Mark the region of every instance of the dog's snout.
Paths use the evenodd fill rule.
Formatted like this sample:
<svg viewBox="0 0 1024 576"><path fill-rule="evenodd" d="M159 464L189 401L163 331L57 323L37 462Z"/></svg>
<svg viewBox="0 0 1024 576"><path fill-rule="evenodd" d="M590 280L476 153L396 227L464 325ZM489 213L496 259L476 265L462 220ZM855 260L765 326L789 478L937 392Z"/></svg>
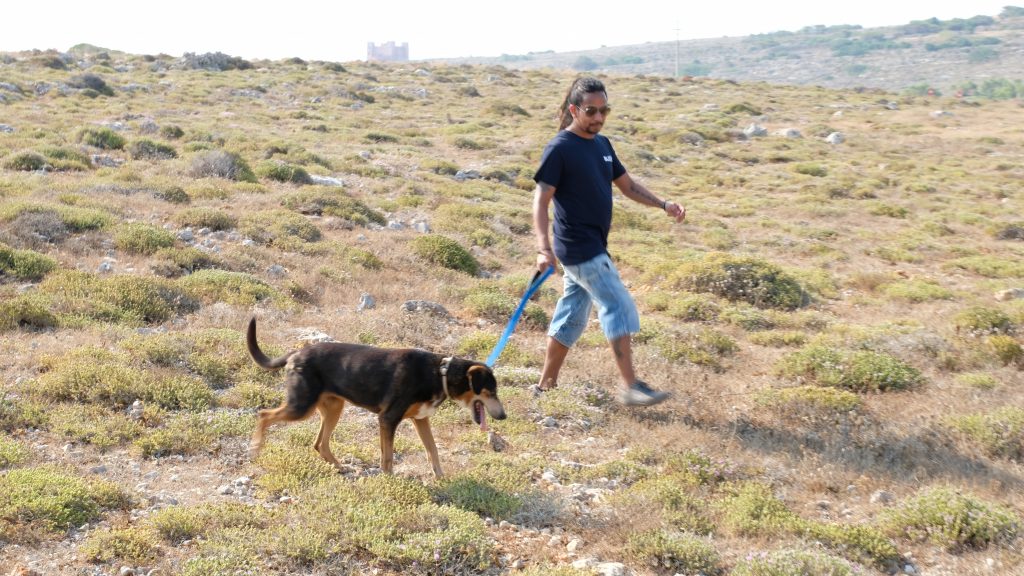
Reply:
<svg viewBox="0 0 1024 576"><path fill-rule="evenodd" d="M495 402L493 403L488 403L487 406L488 412L491 417L497 420L502 420L507 418L503 405L499 402Z"/></svg>

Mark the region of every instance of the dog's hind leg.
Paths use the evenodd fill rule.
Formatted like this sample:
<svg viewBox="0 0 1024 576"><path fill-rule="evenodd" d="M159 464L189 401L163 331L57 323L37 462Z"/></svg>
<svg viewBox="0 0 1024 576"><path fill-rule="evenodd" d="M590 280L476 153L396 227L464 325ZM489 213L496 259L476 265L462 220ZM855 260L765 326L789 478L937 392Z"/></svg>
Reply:
<svg viewBox="0 0 1024 576"><path fill-rule="evenodd" d="M330 449L330 439L345 407L345 402L342 398L324 394L317 405L321 420L319 432L313 447L324 460L332 464L340 470L341 466Z"/></svg>
<svg viewBox="0 0 1024 576"><path fill-rule="evenodd" d="M249 451L250 459L255 459L262 448L267 429L272 425L279 422L288 422L300 420L309 416L312 410L312 406L304 411L295 409L294 407L286 403L277 408L260 410L258 414L257 424L251 440Z"/></svg>
<svg viewBox="0 0 1024 576"><path fill-rule="evenodd" d="M431 463L432 468L436 478L440 478L444 475L440 465L437 448L433 437L428 418L413 419L417 432L426 450Z"/></svg>

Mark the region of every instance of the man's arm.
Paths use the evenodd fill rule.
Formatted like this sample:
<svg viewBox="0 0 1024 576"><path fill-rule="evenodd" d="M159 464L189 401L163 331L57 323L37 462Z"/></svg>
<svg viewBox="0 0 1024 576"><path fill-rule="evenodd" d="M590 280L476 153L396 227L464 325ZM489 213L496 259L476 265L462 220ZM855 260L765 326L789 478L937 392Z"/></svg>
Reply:
<svg viewBox="0 0 1024 576"><path fill-rule="evenodd" d="M633 180L628 172L623 174L613 182L625 196L641 204L661 208L680 223L685 217L686 211L685 207L676 203L666 200L662 200L658 198L643 185Z"/></svg>
<svg viewBox="0 0 1024 576"><path fill-rule="evenodd" d="M555 265L555 258L549 238L550 220L549 207L556 189L552 186L543 182L538 182L534 192L533 207L533 217L534 229L537 247L537 266L539 270L544 270Z"/></svg>

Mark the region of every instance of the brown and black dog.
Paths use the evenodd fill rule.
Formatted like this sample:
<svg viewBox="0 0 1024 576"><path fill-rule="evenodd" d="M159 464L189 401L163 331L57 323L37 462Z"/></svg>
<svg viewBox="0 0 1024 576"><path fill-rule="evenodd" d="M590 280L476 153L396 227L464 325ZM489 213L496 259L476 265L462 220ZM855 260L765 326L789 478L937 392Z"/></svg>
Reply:
<svg viewBox="0 0 1024 576"><path fill-rule="evenodd" d="M497 395L496 380L490 368L484 364L456 358L448 358L419 349L388 349L348 343L319 343L270 359L259 349L256 339L256 319L251 318L247 332L248 351L257 364L266 369L285 368L286 400L279 408L260 410L251 446L252 458L260 452L267 428L276 422L293 422L309 417L315 408L320 414L321 426L313 447L325 461L341 468L330 448L330 438L347 402L377 414L380 429L381 469L386 473L392 473L394 435L402 419L412 418L419 436L426 450L436 478L443 475L428 419L446 398L450 398L470 411L475 422L483 427L486 413L498 420L507 417Z"/></svg>

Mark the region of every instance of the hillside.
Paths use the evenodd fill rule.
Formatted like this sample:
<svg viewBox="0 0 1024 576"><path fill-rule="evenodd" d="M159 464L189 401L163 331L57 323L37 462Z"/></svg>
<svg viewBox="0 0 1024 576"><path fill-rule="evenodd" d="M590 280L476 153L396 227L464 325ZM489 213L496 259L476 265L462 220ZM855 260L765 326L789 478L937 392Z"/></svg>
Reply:
<svg viewBox="0 0 1024 576"><path fill-rule="evenodd" d="M952 94L968 83L980 84L994 80L1024 81L1024 8L1008 7L999 15L942 21L934 19L916 21L900 26L869 28L857 26L814 26L795 31L784 31L741 37L683 40L677 42L649 42L641 45L605 46L599 49L570 52L534 52L523 55L506 55L496 58L466 58L445 60L451 64L501 65L520 70L549 68L622 74L649 74L671 76L679 75L779 84L813 85L834 88L881 88L894 91L932 89Z"/></svg>
<svg viewBox="0 0 1024 576"><path fill-rule="evenodd" d="M640 376L674 397L655 409L626 409L615 401L615 363L595 322L569 357L557 390L533 397L545 342L544 326L560 293L560 276L546 284L497 364L499 394L510 417L490 424L508 444L498 453L466 412L448 401L432 419L445 478L437 481L411 424L399 427L395 476L380 476L377 420L358 407L346 411L332 439L340 473L311 450L319 419L271 429L263 453L253 462L246 453L257 410L282 401L281 374L259 370L245 352L243 329L254 315L268 355L325 338L486 358L532 273L531 179L571 73L441 64L420 67L302 61L249 62L226 55L138 56L82 47L73 55L29 51L0 57L0 574L379 574L671 575L1022 574L1024 503L1024 142L1020 103L714 80L607 74L613 112L605 130L634 178L689 209L685 224L618 197L610 249L642 312L635 353Z"/></svg>

